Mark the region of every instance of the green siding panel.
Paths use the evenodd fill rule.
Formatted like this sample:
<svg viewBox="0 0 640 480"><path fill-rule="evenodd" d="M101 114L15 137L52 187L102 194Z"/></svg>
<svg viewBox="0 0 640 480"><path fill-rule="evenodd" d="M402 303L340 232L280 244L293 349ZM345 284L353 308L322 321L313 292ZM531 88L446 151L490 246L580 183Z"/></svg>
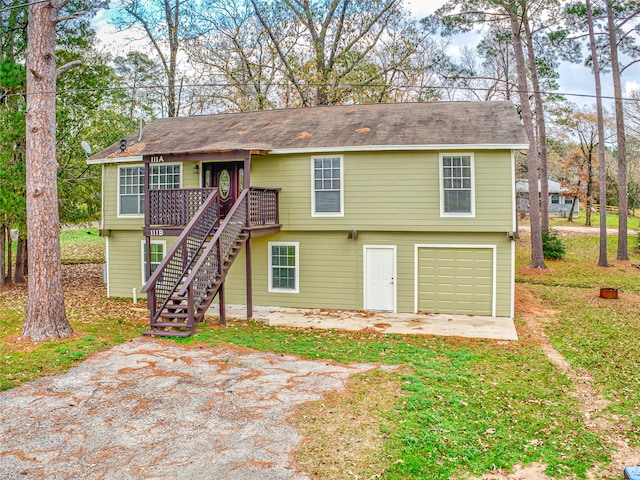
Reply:
<svg viewBox="0 0 640 480"><path fill-rule="evenodd" d="M363 308L363 265L364 245L395 245L397 249L397 311L402 312L413 312L415 308L415 287L416 245L429 244L479 244L496 246L496 316L511 316L512 273L513 261L511 254L511 245L504 234L482 234L391 232L359 232L356 241L347 239L347 231L326 232L286 232L252 239L252 271L253 299L254 305L271 306L359 310ZM113 231L109 241L109 291L112 296L131 297L133 287L140 293L141 283L141 231ZM300 284L299 293L274 293L268 291L268 242L299 242L299 265ZM227 303L246 304L245 252L243 250L235 261L227 278L225 291ZM171 247L174 237L153 237L154 240L167 240L167 252Z"/></svg>
<svg viewBox="0 0 640 480"><path fill-rule="evenodd" d="M440 217L439 152L397 152L351 153L344 154L344 217L311 217L311 155L274 155L252 158L251 184L259 186L281 188L280 197L281 219L285 230L332 230L339 229L413 231L471 231L480 232L511 231L513 222L513 169L510 151L474 152L476 217Z"/></svg>

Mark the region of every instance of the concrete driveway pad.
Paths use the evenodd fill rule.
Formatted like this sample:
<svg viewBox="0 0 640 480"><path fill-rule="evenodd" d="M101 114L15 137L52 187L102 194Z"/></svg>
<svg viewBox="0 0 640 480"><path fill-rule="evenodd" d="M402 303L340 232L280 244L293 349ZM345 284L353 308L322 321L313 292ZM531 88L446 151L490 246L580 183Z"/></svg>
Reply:
<svg viewBox="0 0 640 480"><path fill-rule="evenodd" d="M293 356L221 348L189 347L142 337L96 355L63 375L44 378L0 394L0 478L4 480L23 479L153 479L298 480L307 478L295 469L290 456L302 439L287 422L287 416L301 403L317 400L328 392L343 389L350 375L374 369L375 365L341 365L324 361L302 360Z"/></svg>

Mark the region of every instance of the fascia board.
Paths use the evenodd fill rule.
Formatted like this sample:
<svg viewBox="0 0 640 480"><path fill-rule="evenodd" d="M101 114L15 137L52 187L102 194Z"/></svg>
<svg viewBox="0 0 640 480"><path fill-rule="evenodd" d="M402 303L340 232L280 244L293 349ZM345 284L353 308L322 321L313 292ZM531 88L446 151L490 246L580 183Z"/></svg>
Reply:
<svg viewBox="0 0 640 480"><path fill-rule="evenodd" d="M453 150L520 150L529 148L529 144L442 144L440 145L403 145L347 146L325 147L291 148L276 148L269 151L270 154L303 154L318 153L361 152L384 151L430 151Z"/></svg>
<svg viewBox="0 0 640 480"><path fill-rule="evenodd" d="M143 161L143 156L139 155L134 156L120 157L111 158L93 159L89 159L85 162L89 165L109 164L124 163L139 163Z"/></svg>

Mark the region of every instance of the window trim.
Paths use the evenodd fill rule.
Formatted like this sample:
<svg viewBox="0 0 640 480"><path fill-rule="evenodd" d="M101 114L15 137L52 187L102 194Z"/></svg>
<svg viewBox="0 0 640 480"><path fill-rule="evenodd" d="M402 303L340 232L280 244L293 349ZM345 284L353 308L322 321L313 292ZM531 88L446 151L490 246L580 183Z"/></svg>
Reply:
<svg viewBox="0 0 640 480"><path fill-rule="evenodd" d="M121 195L120 191L121 183L121 175L120 173L123 168L141 167L145 168L145 163L136 163L134 164L123 164L117 166L117 185L116 189L117 201L117 218L144 218L144 211L138 214L130 213L121 213ZM181 162L168 162L164 163L159 163L149 164L150 168L162 166L179 166L179 188L183 188L184 172L183 165ZM142 195L144 200L147 201L144 197L144 179L143 182L143 188Z"/></svg>
<svg viewBox="0 0 640 480"><path fill-rule="evenodd" d="M439 184L440 206L440 217L475 217L475 195L476 191L475 186L475 164L474 153L468 152L448 152L439 154ZM444 186L444 167L443 163L444 157L452 157L455 156L470 157L471 178L470 201L470 212L445 212Z"/></svg>
<svg viewBox="0 0 640 480"><path fill-rule="evenodd" d="M145 269L146 257L145 252L146 240L142 239L141 242L141 275L142 285L145 285L146 281L147 281L146 276L146 267ZM150 240L151 245L162 245L163 252L161 257L164 259L167 253L166 240Z"/></svg>
<svg viewBox="0 0 640 480"><path fill-rule="evenodd" d="M268 242L268 292L274 293L278 293L299 294L300 263L299 262L299 242ZM295 280L293 289L277 288L273 288L273 266L272 261L273 257L272 250L274 246L293 246L295 249L295 263L294 270Z"/></svg>
<svg viewBox="0 0 640 480"><path fill-rule="evenodd" d="M343 155L316 155L311 157L310 167L311 175L310 181L311 185L311 217L344 217L344 191L345 187L344 182L344 159ZM322 159L326 159L329 158L338 158L340 161L340 208L339 212L316 212L316 200L315 177L315 165L314 167L315 160Z"/></svg>
<svg viewBox="0 0 640 480"><path fill-rule="evenodd" d="M123 165L119 165L117 168L117 218L144 218L144 212L136 214L137 213L121 213L121 171L126 168L135 168L144 167L144 164L127 164ZM142 194L144 198L144 196L144 185Z"/></svg>

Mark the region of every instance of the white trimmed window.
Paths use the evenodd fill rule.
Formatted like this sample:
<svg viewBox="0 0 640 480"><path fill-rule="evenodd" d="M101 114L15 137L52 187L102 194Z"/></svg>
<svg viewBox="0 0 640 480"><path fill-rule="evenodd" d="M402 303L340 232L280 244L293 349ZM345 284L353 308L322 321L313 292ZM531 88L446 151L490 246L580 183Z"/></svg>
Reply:
<svg viewBox="0 0 640 480"><path fill-rule="evenodd" d="M120 166L118 170L118 190L119 194L118 199L118 216L140 216L144 214L144 165L138 165L136 166ZM151 165L150 176L150 189L177 189L181 188L181 168L180 164L156 164Z"/></svg>
<svg viewBox="0 0 640 480"><path fill-rule="evenodd" d="M312 216L343 216L343 156L328 156L326 157L312 157L311 162L312 176Z"/></svg>
<svg viewBox="0 0 640 480"><path fill-rule="evenodd" d="M441 216L475 216L474 180L474 159L472 154L444 154L440 156L440 192Z"/></svg>
<svg viewBox="0 0 640 480"><path fill-rule="evenodd" d="M166 248L166 241L162 240L151 240L150 250L151 258L151 272L152 274L160 264L165 256ZM147 282L146 273L146 241L142 240L141 244L142 266L142 283L143 285Z"/></svg>
<svg viewBox="0 0 640 480"><path fill-rule="evenodd" d="M269 242L269 273L268 277L269 285L268 292L292 293L299 293L299 242L283 242L275 243Z"/></svg>

